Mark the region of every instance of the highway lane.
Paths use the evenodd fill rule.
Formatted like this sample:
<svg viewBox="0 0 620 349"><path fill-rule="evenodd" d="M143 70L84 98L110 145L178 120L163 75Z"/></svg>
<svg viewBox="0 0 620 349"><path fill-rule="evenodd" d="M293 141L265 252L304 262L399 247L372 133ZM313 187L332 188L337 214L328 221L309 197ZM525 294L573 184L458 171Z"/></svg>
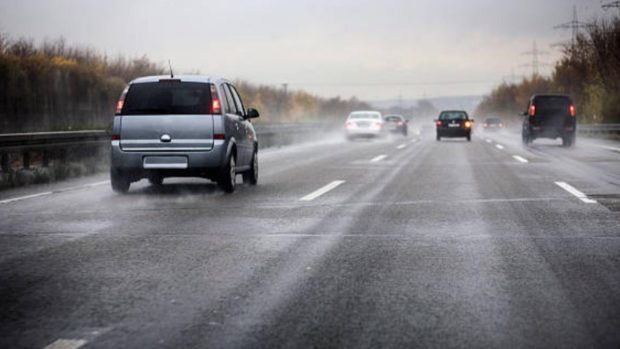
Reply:
<svg viewBox="0 0 620 349"><path fill-rule="evenodd" d="M227 195L205 180L168 180L162 188L153 188L144 181L133 185L128 195L114 195L102 176L2 193L1 201L24 198L0 204L0 330L0 347L43 348L54 343L87 348L143 347L449 347L491 346L496 347L617 347L620 342L620 219L613 196L620 194L620 153L606 148L616 144L579 139L576 149L564 149L549 141L524 149L514 134L476 134L470 143L463 140L434 141L431 134L418 138L396 138L383 141L349 143L337 140L270 150L260 153L261 178L257 187L241 186L235 194ZM556 183L568 184L596 203L585 202Z"/></svg>

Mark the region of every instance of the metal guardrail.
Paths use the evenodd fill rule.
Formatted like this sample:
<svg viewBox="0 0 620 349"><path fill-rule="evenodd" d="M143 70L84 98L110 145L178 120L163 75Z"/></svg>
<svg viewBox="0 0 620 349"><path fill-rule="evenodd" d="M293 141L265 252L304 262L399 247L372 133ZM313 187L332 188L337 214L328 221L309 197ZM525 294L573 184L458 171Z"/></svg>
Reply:
<svg viewBox="0 0 620 349"><path fill-rule="evenodd" d="M5 151L17 151L26 148L32 149L36 148L60 146L110 141L110 137L108 131L98 130L89 130L87 131L44 132L26 133L0 134L0 150Z"/></svg>
<svg viewBox="0 0 620 349"><path fill-rule="evenodd" d="M56 150L62 150L62 148L76 147L99 144L104 145L110 141L110 135L108 131L102 130L88 130L84 131L45 132L0 134L0 170L6 174L10 169L10 154L18 154L23 168L30 169L32 152L39 152L42 159L43 166L48 166L50 158ZM255 127L261 146L269 146L290 143L294 141L294 135L307 134L318 132L327 126L323 123L298 123L264 124L258 123Z"/></svg>
<svg viewBox="0 0 620 349"><path fill-rule="evenodd" d="M620 124L577 124L577 130L580 134L591 135L601 135L620 134Z"/></svg>
<svg viewBox="0 0 620 349"><path fill-rule="evenodd" d="M87 131L46 132L10 134L0 134L0 170L4 173L8 173L11 168L10 159L12 154L18 154L21 163L21 167L27 169L31 167L31 158L32 152L39 151L43 167L47 167L51 158L60 150L64 148L73 146L75 147L108 142L110 138L108 131L96 130L89 130Z"/></svg>

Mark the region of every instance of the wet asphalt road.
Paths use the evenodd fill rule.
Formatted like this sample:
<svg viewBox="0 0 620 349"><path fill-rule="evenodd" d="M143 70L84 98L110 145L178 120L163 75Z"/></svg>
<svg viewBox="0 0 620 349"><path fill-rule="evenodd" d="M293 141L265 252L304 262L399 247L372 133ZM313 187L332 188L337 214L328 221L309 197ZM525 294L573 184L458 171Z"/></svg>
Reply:
<svg viewBox="0 0 620 349"><path fill-rule="evenodd" d="M524 149L516 134L475 134L471 142L459 139L436 142L431 134L378 141L349 143L338 140L264 151L260 155L260 178L258 187L240 186L235 194L226 195L210 182L196 179L167 179L160 189L145 182L134 183L126 196L112 193L105 175L0 193L0 348L285 348L472 347L619 347L620 339L620 144L580 139L575 149L561 148L558 142L541 142ZM314 191L331 184L322 194Z"/></svg>

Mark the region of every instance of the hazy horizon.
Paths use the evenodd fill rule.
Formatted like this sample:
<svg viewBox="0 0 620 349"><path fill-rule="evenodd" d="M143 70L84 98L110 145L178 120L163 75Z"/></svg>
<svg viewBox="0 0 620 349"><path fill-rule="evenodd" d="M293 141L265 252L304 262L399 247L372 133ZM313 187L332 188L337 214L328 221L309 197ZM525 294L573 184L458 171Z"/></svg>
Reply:
<svg viewBox="0 0 620 349"><path fill-rule="evenodd" d="M164 66L169 58L178 72L197 72L247 80L253 83L280 86L286 82L290 90L301 89L325 97L340 96L345 99L353 96L370 101L431 97L485 95L503 81L531 73L531 67L525 67L532 59L522 53L531 50L535 39L540 49L549 52L540 56L542 74L548 74L562 51L549 45L570 40L570 31L552 29L556 25L572 20L573 3L577 8L580 20L589 20L606 16L599 0L583 0L568 3L564 0L503 2L483 0L437 2L429 0L410 2L391 0L380 3L368 1L301 1L289 2L282 0L217 2L189 0L180 5L172 1L141 1L125 2L117 0L93 3L74 0L39 1L31 0L0 0L0 30L15 38L25 37L40 42L46 39L65 38L68 44L90 47L109 56L147 57Z"/></svg>

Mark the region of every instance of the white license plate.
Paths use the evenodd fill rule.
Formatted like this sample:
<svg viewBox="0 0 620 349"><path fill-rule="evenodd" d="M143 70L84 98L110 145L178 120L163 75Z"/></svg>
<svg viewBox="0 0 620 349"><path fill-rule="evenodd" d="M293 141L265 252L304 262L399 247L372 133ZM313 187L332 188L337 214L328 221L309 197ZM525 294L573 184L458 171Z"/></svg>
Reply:
<svg viewBox="0 0 620 349"><path fill-rule="evenodd" d="M450 124L447 126L452 127L460 127L460 124Z"/></svg>
<svg viewBox="0 0 620 349"><path fill-rule="evenodd" d="M183 156L146 156L143 160L143 169L188 169L188 161L187 157Z"/></svg>

